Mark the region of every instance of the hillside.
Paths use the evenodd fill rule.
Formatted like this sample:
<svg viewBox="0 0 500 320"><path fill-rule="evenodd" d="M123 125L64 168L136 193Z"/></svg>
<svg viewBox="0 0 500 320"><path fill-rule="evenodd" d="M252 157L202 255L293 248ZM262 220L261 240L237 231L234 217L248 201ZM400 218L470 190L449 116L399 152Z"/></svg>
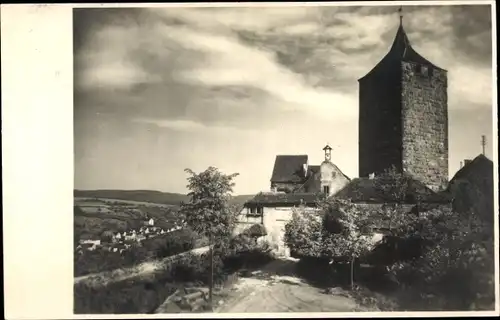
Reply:
<svg viewBox="0 0 500 320"><path fill-rule="evenodd" d="M74 197L87 198L111 199L142 202L172 205L180 205L181 202L188 201L188 196L183 194L163 192L150 190L74 190ZM231 203L237 205L242 205L247 200L254 196L252 195L238 195L231 198Z"/></svg>

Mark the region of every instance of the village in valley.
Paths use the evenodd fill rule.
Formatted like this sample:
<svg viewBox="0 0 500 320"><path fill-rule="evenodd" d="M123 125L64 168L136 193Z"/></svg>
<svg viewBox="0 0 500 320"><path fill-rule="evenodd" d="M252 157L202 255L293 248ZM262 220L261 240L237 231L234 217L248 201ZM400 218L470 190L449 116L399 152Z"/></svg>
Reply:
<svg viewBox="0 0 500 320"><path fill-rule="evenodd" d="M137 242L139 243L143 240L151 238L181 229L181 227L179 226L166 230L154 226L154 219L151 218L144 221L144 225L137 230L135 229L131 229L127 231L119 232L114 233L110 231L103 234L103 239L80 239L79 243L76 248L76 254L83 254L84 250L92 251L95 250L105 250L122 253L126 250L130 248L133 243Z"/></svg>
<svg viewBox="0 0 500 320"><path fill-rule="evenodd" d="M75 189L75 313L282 312L339 312L372 311L450 310L463 303L464 310L489 310L493 304L493 244L494 204L493 161L487 157L485 136L478 136L477 151L462 161L456 173L450 172L449 130L448 71L425 58L414 47L404 25L403 12L399 9L399 22L385 56L359 79L358 154L349 155L358 159L358 177L349 177L336 162L337 151L327 140L316 150L323 158L320 164L309 161L318 157L301 153L275 155L274 164L269 163L269 182L259 193L231 198L234 177L213 167L199 173L188 171L190 193L181 200L157 202L158 193L142 192L132 201L118 190L114 199ZM462 269L463 259L477 253L478 264ZM460 251L438 251L460 238ZM460 234L447 239L447 232ZM429 242L440 244L434 248Z"/></svg>

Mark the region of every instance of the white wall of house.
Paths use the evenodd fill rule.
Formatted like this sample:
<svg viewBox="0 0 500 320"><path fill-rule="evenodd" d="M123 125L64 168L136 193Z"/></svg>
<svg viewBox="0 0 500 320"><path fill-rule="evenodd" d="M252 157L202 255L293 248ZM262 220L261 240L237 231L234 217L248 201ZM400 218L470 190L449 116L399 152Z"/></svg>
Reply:
<svg viewBox="0 0 500 320"><path fill-rule="evenodd" d="M281 256L289 256L291 251L285 246L284 239L285 226L287 222L291 220L292 217L293 207L263 207L263 217L257 217L247 216L248 209L246 207L241 211L235 231L236 235L255 224L263 224L268 234L264 238L271 246L274 252ZM305 208L308 210L315 210L311 208Z"/></svg>
<svg viewBox="0 0 500 320"><path fill-rule="evenodd" d="M329 161L325 161L321 163L320 170L321 192L324 192L326 186L328 189L329 196L334 194L346 186L350 182L335 165Z"/></svg>

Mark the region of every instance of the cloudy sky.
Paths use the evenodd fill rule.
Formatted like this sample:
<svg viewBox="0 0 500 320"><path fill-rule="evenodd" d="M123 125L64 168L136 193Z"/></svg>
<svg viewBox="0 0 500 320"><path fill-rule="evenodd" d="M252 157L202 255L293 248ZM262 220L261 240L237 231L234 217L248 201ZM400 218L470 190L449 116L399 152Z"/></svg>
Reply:
<svg viewBox="0 0 500 320"><path fill-rule="evenodd" d="M75 189L150 189L173 192L186 192L186 168L201 171L212 165L227 173L239 172L234 193L247 194L267 189L276 154L308 154L312 165L323 161L322 147L328 142L333 148L332 159L350 178L358 175L358 79L368 72L388 51L399 23L397 6L358 7L295 7L79 9L74 10L75 160ZM481 152L480 138L483 133L490 143L485 154L492 158L492 69L491 12L489 6L405 6L404 26L414 48L435 64L449 71L450 176L454 174L463 158L473 158Z"/></svg>

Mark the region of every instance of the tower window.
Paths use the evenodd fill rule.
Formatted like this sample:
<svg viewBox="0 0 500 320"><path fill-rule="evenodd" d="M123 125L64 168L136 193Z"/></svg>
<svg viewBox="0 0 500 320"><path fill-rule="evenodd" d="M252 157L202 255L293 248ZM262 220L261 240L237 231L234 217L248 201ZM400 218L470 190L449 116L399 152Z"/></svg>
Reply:
<svg viewBox="0 0 500 320"><path fill-rule="evenodd" d="M417 65L416 68L416 72L421 75L424 76L428 76L429 74L429 70L428 66L422 65Z"/></svg>
<svg viewBox="0 0 500 320"><path fill-rule="evenodd" d="M428 74L428 70L427 66L423 66L422 65L421 70L422 75L427 76Z"/></svg>

